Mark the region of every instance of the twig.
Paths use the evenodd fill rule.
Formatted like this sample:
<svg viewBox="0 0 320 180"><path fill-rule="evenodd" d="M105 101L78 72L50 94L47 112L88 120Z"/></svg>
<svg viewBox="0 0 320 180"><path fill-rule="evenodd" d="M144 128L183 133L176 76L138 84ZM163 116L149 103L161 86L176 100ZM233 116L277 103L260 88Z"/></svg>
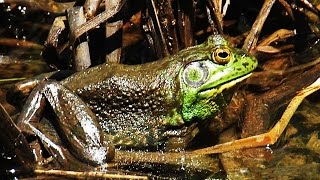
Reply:
<svg viewBox="0 0 320 180"><path fill-rule="evenodd" d="M230 0L226 0L226 1L223 7L222 11L222 15L224 18L225 14L226 16L227 10L230 4ZM220 10L220 12L221 12L221 11Z"/></svg>
<svg viewBox="0 0 320 180"><path fill-rule="evenodd" d="M120 165L124 165L142 163L149 163L178 165L182 167L201 170L209 170L216 173L219 169L219 163L218 159L212 157L195 154L191 152L186 151L186 152L156 152L134 151L117 151L114 160L113 159L114 164L108 163L102 167L115 167Z"/></svg>
<svg viewBox="0 0 320 180"><path fill-rule="evenodd" d="M57 48L58 46L59 40L59 36L64 29L66 28L64 22L67 19L66 16L58 16L60 17L56 17L52 25L47 38L44 45L47 47L51 47L50 46Z"/></svg>
<svg viewBox="0 0 320 180"><path fill-rule="evenodd" d="M315 60L307 63L306 63L292 67L285 70L266 70L265 72L281 75L283 75L297 71L300 71L304 69L309 68L320 63L320 57Z"/></svg>
<svg viewBox="0 0 320 180"><path fill-rule="evenodd" d="M102 23L106 21L113 16L123 7L124 3L124 1L122 0L120 3L113 7L108 11L105 11L99 14L94 18L86 22L78 27L73 36L70 37L70 39L69 44L72 45L75 41L78 38L83 34L92 29L96 27Z"/></svg>
<svg viewBox="0 0 320 180"><path fill-rule="evenodd" d="M131 175L117 174L109 174L105 172L96 172L92 171L84 172L71 171L57 170L43 170L37 169L33 172L37 175L47 175L62 176L66 177L83 178L99 178L118 179L139 179L143 180L144 179L148 179L148 177L146 176Z"/></svg>
<svg viewBox="0 0 320 180"><path fill-rule="evenodd" d="M264 23L272 7L276 0L265 0L265 1L261 10L260 11L260 12L254 23L252 28L244 43L243 48L245 51L249 52L256 47L257 41L258 41L258 37L260 33Z"/></svg>
<svg viewBox="0 0 320 180"><path fill-rule="evenodd" d="M293 21L294 19L294 17L293 12L291 6L285 1L287 0L278 0L280 4L284 7L286 11L291 18Z"/></svg>
<svg viewBox="0 0 320 180"><path fill-rule="evenodd" d="M158 8L156 0L149 0L151 1L147 1L147 6L149 6L148 11L150 17L149 17L147 22L147 26L144 26L144 31L150 32L152 37L153 38L148 38L149 44L153 46L157 57L160 58L165 57L170 55L169 49L168 49L165 38L164 37L164 33L161 27L159 13L157 13L157 10Z"/></svg>
<svg viewBox="0 0 320 180"><path fill-rule="evenodd" d="M271 145L275 143L283 132L287 126L291 118L302 101L305 97L315 92L320 89L320 77L315 82L300 91L291 101L280 119L272 129L266 133L261 134L229 142L211 147L201 149L193 151L193 153L204 155L209 154L220 153L247 148L261 147L262 146Z"/></svg>
<svg viewBox="0 0 320 180"><path fill-rule="evenodd" d="M291 37L295 35L295 32L292 30L282 29L280 29L276 31L270 35L262 41L260 42L258 46L265 46L269 45L273 42L281 39L285 39Z"/></svg>
<svg viewBox="0 0 320 180"><path fill-rule="evenodd" d="M122 32L123 20L119 20L115 22L106 22L106 38L109 38L110 42L114 45L116 43L120 43L116 45L118 45L122 46ZM106 62L111 63L120 63L121 53L121 48L118 48L106 55ZM122 0L109 0L105 1L105 7L106 11L108 11L113 7L114 7L118 4L120 4ZM117 31L120 31L120 37L116 36L115 36ZM114 37L116 38L113 38ZM119 41L121 42L118 42Z"/></svg>
<svg viewBox="0 0 320 180"><path fill-rule="evenodd" d="M27 79L25 78L21 77L23 78L12 78L0 79L0 83L6 83L15 82Z"/></svg>
<svg viewBox="0 0 320 180"><path fill-rule="evenodd" d="M43 48L43 46L39 44L29 41L17 39L5 38L0 38L0 45L7 46L13 46L27 48L39 49L42 50Z"/></svg>
<svg viewBox="0 0 320 180"><path fill-rule="evenodd" d="M84 11L86 19L90 19L94 17L95 16L102 1L103 0L86 0L83 6L84 7Z"/></svg>
<svg viewBox="0 0 320 180"><path fill-rule="evenodd" d="M300 0L303 5L305 5L306 8L307 6L307 8L318 16L320 16L320 10L318 9L312 4L307 0Z"/></svg>
<svg viewBox="0 0 320 180"><path fill-rule="evenodd" d="M217 21L215 21L217 25L218 31L221 34L223 34L223 21L220 9L222 9L219 6L218 2L215 0L211 0L212 5L213 9L214 16L216 20ZM212 24L211 25L212 27Z"/></svg>
<svg viewBox="0 0 320 180"><path fill-rule="evenodd" d="M76 46L74 50L75 57L74 58L74 62L75 70L80 71L88 68L91 64L89 48L89 46L86 38L78 44ZM83 8L82 6L76 6L78 7L74 7L67 10L68 15L68 19L70 30L71 37L72 35L76 33L77 28L84 23L85 23L86 19L85 20Z"/></svg>

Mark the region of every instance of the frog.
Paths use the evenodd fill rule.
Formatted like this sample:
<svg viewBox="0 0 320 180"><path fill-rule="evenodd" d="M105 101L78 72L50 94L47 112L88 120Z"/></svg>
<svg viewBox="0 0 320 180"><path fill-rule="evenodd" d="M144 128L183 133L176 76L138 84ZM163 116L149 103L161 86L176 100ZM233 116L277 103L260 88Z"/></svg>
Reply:
<svg viewBox="0 0 320 180"><path fill-rule="evenodd" d="M37 136L43 144L47 144L52 152L58 151L63 154L56 145L51 142L40 129L39 123L46 109L50 108L54 115L51 121L70 153L81 161L95 166L112 161L117 149L141 149L168 150L171 146L176 148L174 139L188 136L191 140L198 132L196 127L198 122L205 121L212 119L228 104L233 93L232 89L240 82L249 77L258 64L256 58L240 49L232 47L223 35L211 35L204 43L182 50L176 54L157 61L136 65L130 65L110 63L103 64L75 73L68 77L59 81L48 79L38 82L31 91L21 112L16 121L19 128L27 135ZM21 83L19 87L29 86L29 83Z"/></svg>

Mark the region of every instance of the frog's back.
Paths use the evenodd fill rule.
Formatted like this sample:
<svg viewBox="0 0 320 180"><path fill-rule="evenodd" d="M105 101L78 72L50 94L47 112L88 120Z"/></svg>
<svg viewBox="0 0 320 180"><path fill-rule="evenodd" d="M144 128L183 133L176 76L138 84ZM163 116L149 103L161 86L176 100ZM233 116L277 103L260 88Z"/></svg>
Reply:
<svg viewBox="0 0 320 180"><path fill-rule="evenodd" d="M86 102L90 108L96 115L102 128L106 134L110 134L113 139L114 144L123 146L136 147L155 146L164 138L162 135L166 128L163 124L163 120L170 110L180 106L180 97L179 84L176 79L180 68L176 66L183 66L178 62L173 62L165 59L163 60L143 65L138 65L104 64L90 69L82 73L78 73L62 82L65 86L78 94L82 100Z"/></svg>

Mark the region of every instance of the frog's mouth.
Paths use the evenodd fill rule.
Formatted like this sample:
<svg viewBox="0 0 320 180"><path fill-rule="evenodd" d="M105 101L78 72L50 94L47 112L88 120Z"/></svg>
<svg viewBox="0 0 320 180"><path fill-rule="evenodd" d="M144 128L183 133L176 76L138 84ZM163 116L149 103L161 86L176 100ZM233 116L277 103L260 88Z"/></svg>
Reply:
<svg viewBox="0 0 320 180"><path fill-rule="evenodd" d="M220 93L225 90L229 89L233 87L238 83L246 79L252 75L252 73L249 73L249 74L239 77L236 78L232 80L224 82L225 83L219 84L219 85L212 88L200 90L199 95L205 97L211 96L215 96L215 95Z"/></svg>

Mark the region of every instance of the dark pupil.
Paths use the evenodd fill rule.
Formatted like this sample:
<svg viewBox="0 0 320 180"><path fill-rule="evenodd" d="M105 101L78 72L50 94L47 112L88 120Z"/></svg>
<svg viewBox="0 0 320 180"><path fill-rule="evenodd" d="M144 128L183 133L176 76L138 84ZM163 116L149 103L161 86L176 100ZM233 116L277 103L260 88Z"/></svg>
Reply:
<svg viewBox="0 0 320 180"><path fill-rule="evenodd" d="M220 58L227 58L228 57L228 53L224 51L225 52L219 52L218 55Z"/></svg>

